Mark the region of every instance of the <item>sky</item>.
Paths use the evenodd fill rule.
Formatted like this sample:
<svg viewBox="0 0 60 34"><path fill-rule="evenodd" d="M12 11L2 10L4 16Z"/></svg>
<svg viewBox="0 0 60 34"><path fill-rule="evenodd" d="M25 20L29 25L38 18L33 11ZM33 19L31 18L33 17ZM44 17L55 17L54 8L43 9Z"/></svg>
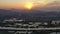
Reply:
<svg viewBox="0 0 60 34"><path fill-rule="evenodd" d="M56 3L54 2L59 2L60 4L60 0L0 0L0 8L9 9L13 8L16 9L26 9L37 8L35 7L39 8L47 6L45 5L49 6L50 3L54 3L55 6Z"/></svg>

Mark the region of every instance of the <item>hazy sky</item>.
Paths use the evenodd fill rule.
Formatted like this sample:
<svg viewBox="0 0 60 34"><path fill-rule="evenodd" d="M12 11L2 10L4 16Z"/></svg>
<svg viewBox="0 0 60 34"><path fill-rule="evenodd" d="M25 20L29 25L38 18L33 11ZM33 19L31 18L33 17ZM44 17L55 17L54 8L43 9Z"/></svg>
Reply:
<svg viewBox="0 0 60 34"><path fill-rule="evenodd" d="M44 6L50 3L55 2L55 1L60 2L60 0L0 0L0 8L16 8L20 9L24 8L24 5L28 3L33 3L34 8L35 7L37 7L40 6L38 7Z"/></svg>

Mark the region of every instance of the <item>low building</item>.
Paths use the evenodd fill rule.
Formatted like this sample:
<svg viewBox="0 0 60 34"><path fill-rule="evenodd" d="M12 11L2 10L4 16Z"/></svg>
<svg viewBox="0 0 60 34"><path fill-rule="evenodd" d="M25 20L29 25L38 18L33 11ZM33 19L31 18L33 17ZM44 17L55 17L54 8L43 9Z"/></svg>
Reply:
<svg viewBox="0 0 60 34"><path fill-rule="evenodd" d="M52 20L51 24L59 24L60 22L60 20Z"/></svg>

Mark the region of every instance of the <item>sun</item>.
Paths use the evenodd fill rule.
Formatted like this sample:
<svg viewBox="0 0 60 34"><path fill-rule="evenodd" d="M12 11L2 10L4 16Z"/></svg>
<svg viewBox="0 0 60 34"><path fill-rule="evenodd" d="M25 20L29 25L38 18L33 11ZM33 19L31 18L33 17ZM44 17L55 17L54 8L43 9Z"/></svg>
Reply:
<svg viewBox="0 0 60 34"><path fill-rule="evenodd" d="M30 10L31 8L32 10L33 4L34 3L26 3L24 6L25 8Z"/></svg>

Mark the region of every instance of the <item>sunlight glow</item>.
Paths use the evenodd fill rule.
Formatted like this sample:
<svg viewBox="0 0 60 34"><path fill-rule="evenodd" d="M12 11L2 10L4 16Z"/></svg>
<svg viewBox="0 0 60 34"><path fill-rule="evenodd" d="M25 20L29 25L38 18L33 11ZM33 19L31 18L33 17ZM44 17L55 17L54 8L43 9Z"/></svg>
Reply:
<svg viewBox="0 0 60 34"><path fill-rule="evenodd" d="M34 3L26 3L24 6L25 8L30 10L31 8L32 10L33 4Z"/></svg>

